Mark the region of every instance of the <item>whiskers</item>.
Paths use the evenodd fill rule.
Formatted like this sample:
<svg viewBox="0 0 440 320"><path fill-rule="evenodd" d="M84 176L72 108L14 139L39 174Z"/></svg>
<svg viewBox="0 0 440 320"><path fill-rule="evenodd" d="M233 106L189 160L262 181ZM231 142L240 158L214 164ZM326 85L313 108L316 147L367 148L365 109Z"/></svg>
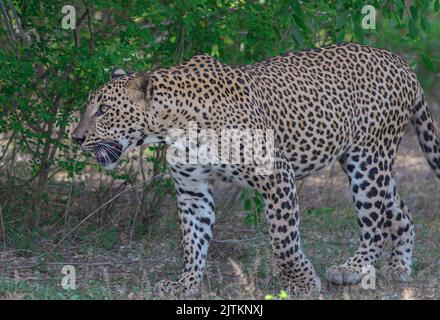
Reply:
<svg viewBox="0 0 440 320"><path fill-rule="evenodd" d="M95 155L95 156L100 163L106 167L107 166L111 163L111 162L106 152L104 151L103 153L103 147L100 145L99 145L95 147L93 151Z"/></svg>
<svg viewBox="0 0 440 320"><path fill-rule="evenodd" d="M118 159L119 158L121 153L121 149L114 146L114 145L104 142L100 144L104 149L106 151L113 155L116 158L114 159Z"/></svg>
<svg viewBox="0 0 440 320"><path fill-rule="evenodd" d="M122 152L122 148L117 144L113 142L100 142L94 146L93 151L94 154L98 161L99 162L106 167L110 166L116 162L119 158Z"/></svg>

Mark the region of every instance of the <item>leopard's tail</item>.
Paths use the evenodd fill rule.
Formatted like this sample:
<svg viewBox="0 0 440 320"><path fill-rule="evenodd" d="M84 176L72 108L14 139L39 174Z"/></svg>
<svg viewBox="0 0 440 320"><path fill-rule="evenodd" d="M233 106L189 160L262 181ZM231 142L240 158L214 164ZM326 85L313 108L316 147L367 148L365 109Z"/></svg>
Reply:
<svg viewBox="0 0 440 320"><path fill-rule="evenodd" d="M412 122L417 134L419 143L429 164L439 179L440 179L440 140L434 119L429 109L424 96L421 90L419 96L413 110Z"/></svg>

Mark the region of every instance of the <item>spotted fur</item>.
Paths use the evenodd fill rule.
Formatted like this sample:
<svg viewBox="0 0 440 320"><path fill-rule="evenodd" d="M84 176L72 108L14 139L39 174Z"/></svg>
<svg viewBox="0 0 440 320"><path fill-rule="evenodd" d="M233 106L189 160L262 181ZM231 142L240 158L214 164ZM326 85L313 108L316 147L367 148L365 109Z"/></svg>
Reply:
<svg viewBox="0 0 440 320"><path fill-rule="evenodd" d="M440 178L440 144L433 119L429 111L419 83L408 65L398 56L387 51L367 46L345 43L317 49L287 53L255 64L243 66L228 66L207 55L198 55L187 62L172 68L131 75L123 75L109 82L90 96L88 108L73 136L87 150L96 152L99 161L111 168L123 153L139 144L166 143L166 131L171 128L186 129L190 121L195 121L200 128L219 130L223 128L275 130L274 169L270 175L258 175L253 165L170 165L177 193L184 265L182 275L175 281L161 281L155 286L159 294L189 294L197 291L201 282L215 218L212 185L213 176L219 175L228 181L235 181L261 192L265 201L265 213L268 222L273 253L287 288L295 293L306 294L320 291L320 280L301 248L299 228L300 219L298 198L295 184L297 180L318 172L338 161L347 175L361 232L359 248L345 263L328 269L325 276L331 283L346 284L360 281L367 267L376 263L386 245L391 244L391 252L386 273L394 280L407 281L410 275L414 233L411 215L398 194L392 170L398 147L408 122L412 121L427 159L436 174ZM118 150L114 153L102 146L110 143Z"/></svg>

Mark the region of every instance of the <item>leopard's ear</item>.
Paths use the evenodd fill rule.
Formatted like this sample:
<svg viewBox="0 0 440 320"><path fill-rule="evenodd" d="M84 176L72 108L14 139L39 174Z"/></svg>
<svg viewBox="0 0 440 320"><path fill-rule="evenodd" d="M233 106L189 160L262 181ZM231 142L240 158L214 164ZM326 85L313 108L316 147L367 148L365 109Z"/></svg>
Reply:
<svg viewBox="0 0 440 320"><path fill-rule="evenodd" d="M120 68L117 68L111 71L111 79L113 79L121 77L127 75L127 74L124 70Z"/></svg>
<svg viewBox="0 0 440 320"><path fill-rule="evenodd" d="M151 78L149 73L147 72L140 72L135 74L133 78L131 79L130 80L128 84L128 88L132 90L136 93L136 96L142 99L147 102L151 100L153 93L153 88Z"/></svg>

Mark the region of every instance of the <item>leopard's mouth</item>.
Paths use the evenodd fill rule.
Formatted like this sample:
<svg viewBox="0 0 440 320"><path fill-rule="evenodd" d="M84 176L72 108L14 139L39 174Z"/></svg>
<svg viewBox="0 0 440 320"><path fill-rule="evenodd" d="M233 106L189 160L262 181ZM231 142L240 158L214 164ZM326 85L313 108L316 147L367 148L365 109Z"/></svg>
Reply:
<svg viewBox="0 0 440 320"><path fill-rule="evenodd" d="M98 163L105 167L113 167L119 159L123 151L123 147L119 143L112 141L101 141L94 146L92 150L96 158Z"/></svg>

